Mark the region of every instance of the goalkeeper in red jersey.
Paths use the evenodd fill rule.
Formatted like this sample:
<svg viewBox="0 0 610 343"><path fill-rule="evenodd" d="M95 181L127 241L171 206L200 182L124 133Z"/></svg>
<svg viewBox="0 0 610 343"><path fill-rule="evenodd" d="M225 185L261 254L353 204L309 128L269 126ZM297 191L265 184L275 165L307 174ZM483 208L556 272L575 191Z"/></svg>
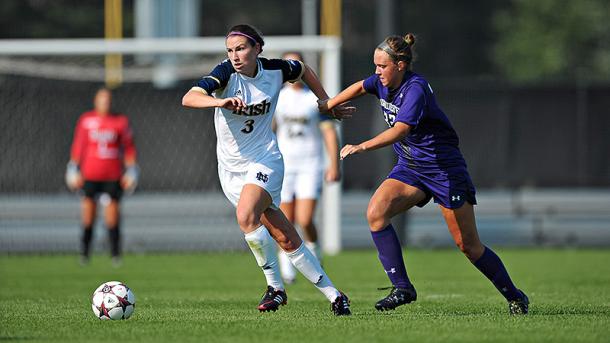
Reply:
<svg viewBox="0 0 610 343"><path fill-rule="evenodd" d="M112 258L115 265L120 264L120 200L124 191L131 192L135 189L138 179L138 169L136 163L136 152L131 129L126 115L111 112L112 92L103 87L96 92L94 100L94 109L82 114L77 123L71 150L71 157L67 166L66 177L66 182L69 188L74 191L80 190L83 195L81 205L82 242L80 251L81 263L86 264L89 260L93 229L97 210L97 201L100 195L107 194L109 200L106 205L104 218L108 231Z"/></svg>

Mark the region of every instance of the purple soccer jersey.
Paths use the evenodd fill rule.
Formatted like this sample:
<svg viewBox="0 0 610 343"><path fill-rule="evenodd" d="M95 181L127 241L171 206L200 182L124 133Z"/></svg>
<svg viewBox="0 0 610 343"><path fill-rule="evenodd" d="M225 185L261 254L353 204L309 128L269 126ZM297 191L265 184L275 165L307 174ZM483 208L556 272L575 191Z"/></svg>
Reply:
<svg viewBox="0 0 610 343"><path fill-rule="evenodd" d="M364 90L378 97L387 125L393 127L396 122L403 122L411 127L409 134L402 140L393 144L394 151L398 154L398 163L387 177L395 179L418 188L426 193L427 198L417 205L422 207L431 199L447 208L460 208L466 201L476 205L475 188L468 173L465 161L458 147L459 141L458 137L447 117L437 104L432 90L427 81L416 73L408 72L404 77L402 83L397 89L391 90L381 84L379 76L375 74L364 80Z"/></svg>
<svg viewBox="0 0 610 343"><path fill-rule="evenodd" d="M399 164L404 164L410 167L429 169L443 169L466 165L458 147L459 141L458 137L447 117L437 104L432 89L424 78L412 72L407 72L400 86L396 90L391 90L381 84L379 76L375 74L364 80L364 90L378 97L387 125L393 127L395 122L402 122L411 126L410 133L401 141L394 143L393 147L399 158Z"/></svg>

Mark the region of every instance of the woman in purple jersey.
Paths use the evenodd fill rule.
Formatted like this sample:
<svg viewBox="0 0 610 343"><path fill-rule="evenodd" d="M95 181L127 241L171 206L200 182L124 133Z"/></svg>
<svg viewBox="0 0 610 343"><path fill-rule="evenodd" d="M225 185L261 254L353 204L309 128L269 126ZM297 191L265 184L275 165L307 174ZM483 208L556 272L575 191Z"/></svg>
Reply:
<svg viewBox="0 0 610 343"><path fill-rule="evenodd" d="M400 244L390 221L392 217L415 206L423 207L431 198L438 204L455 243L466 256L494 285L507 300L511 314L527 314L529 301L526 295L515 287L499 257L479 240L473 207L476 203L475 189L458 146L459 140L447 117L437 105L432 89L425 79L411 71L415 36L409 33L405 36L388 36L374 51L375 74L364 80L356 82L328 101L319 101L319 111L326 111L349 100L368 93L378 98L389 128L375 137L360 144L344 146L340 152L341 160L349 155L377 149L392 144L398 156L398 162L371 198L367 211L367 218L380 260L393 286L389 295L376 303L376 310L389 310L416 300L417 294L407 275Z"/></svg>

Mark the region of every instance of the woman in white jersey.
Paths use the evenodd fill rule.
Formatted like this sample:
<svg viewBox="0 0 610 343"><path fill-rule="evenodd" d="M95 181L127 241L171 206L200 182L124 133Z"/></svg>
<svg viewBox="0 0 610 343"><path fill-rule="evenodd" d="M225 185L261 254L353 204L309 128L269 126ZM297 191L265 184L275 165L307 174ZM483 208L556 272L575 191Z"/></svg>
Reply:
<svg viewBox="0 0 610 343"><path fill-rule="evenodd" d="M323 177L326 182L334 182L339 180L340 176L337 133L331 117L319 112L316 103L317 97L302 82L286 83L280 93L275 115L276 131L279 147L284 159L285 171L281 194L281 210L291 222L301 228L304 236L305 244L321 262L321 253L318 241L317 229L313 220L317 201L321 193ZM284 281L288 283L294 282L296 275L296 271L285 253L280 252L280 268ZM283 55L284 59L303 61L302 55L297 52L290 52ZM323 142L329 157L329 164L324 172L325 158L322 147Z"/></svg>
<svg viewBox="0 0 610 343"><path fill-rule="evenodd" d="M271 125L280 90L284 82L302 80L309 86L319 99L328 99L327 95L315 73L307 66L298 61L260 58L264 42L259 32L250 25L238 25L231 28L226 35L226 46L228 59L222 62L185 94L182 101L183 106L198 108L215 108L214 120L217 137L217 151L219 176L222 188L227 197L236 207L237 222L258 264L264 272L268 286L258 307L259 311L275 311L288 301L279 271L276 243L285 251L296 268L324 294L331 303L331 309L335 315L350 315L348 297L335 288L315 257L304 245L295 229L279 209L281 188L283 177L283 159L278 147ZM355 109L350 107L342 107L331 113L337 119L349 117Z"/></svg>

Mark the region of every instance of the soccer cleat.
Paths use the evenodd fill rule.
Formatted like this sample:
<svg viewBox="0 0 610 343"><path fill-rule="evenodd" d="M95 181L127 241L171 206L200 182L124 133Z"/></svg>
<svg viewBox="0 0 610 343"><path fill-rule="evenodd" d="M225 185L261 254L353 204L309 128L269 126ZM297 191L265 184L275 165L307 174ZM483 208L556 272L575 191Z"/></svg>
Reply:
<svg viewBox="0 0 610 343"><path fill-rule="evenodd" d="M417 295L415 288L411 285L407 288L400 288L392 287L389 295L382 299L378 301L375 305L375 307L378 311L393 310L397 307L406 304L416 301ZM380 288L380 290L387 289L391 287L386 288Z"/></svg>
<svg viewBox="0 0 610 343"><path fill-rule="evenodd" d="M512 315L524 315L528 313L529 307L529 300L525 293L520 290L519 291L522 296L521 298L514 300L508 301L509 309L509 313Z"/></svg>
<svg viewBox="0 0 610 343"><path fill-rule="evenodd" d="M275 290L272 286L268 286L258 306L259 312L277 311L280 305L286 305L287 301L287 296L284 290Z"/></svg>
<svg viewBox="0 0 610 343"><path fill-rule="evenodd" d="M351 312L349 307L350 305L350 301L349 299L344 293L340 292L340 295L336 298L334 302L331 303L331 311L337 316L347 315L351 315Z"/></svg>

